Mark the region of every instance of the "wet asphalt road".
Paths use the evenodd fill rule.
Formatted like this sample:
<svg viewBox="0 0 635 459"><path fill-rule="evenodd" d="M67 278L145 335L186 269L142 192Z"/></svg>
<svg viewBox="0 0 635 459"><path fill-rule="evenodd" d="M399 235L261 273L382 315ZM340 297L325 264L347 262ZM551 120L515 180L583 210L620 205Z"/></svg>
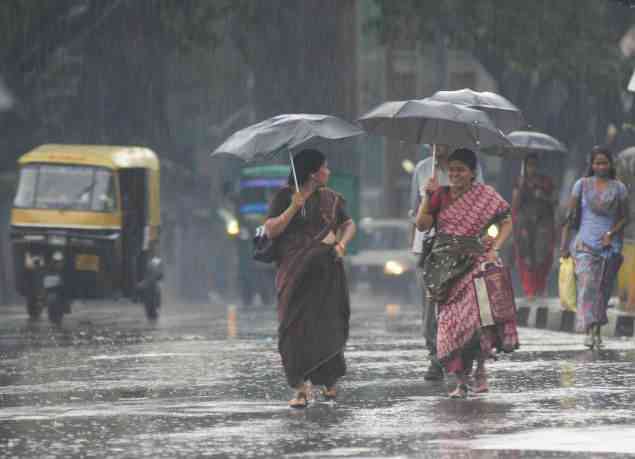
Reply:
<svg viewBox="0 0 635 459"><path fill-rule="evenodd" d="M29 323L21 307L0 307L0 457L382 457L390 458L417 457L622 457L635 454L635 344L632 339L608 340L605 351L586 351L581 336L522 328L520 350L489 365L491 393L462 400L448 400L444 383L426 382L422 378L427 362L420 335L420 313L415 306L386 305L385 301L354 296L351 335L346 355L350 372L341 384L336 405L318 400L306 410L291 410L285 405L289 397L276 349L274 308L261 306L250 310L224 305L178 305L167 302L157 323L147 322L139 304L78 305L59 327L44 320Z"/></svg>

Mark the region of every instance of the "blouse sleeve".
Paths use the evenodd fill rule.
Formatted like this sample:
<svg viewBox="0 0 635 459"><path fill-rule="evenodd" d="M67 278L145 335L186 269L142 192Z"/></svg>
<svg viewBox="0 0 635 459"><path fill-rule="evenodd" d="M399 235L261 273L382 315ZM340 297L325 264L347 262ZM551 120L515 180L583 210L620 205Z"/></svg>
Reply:
<svg viewBox="0 0 635 459"><path fill-rule="evenodd" d="M618 182L618 197L620 201L624 202L627 200L628 196L628 191L626 187L623 182L619 181Z"/></svg>
<svg viewBox="0 0 635 459"><path fill-rule="evenodd" d="M438 213L441 209L442 205L442 199L444 191L444 187L441 187L429 197L427 209L429 215L434 215Z"/></svg>
<svg viewBox="0 0 635 459"><path fill-rule="evenodd" d="M495 200L494 220L497 222L501 222L511 217L511 207L509 203L491 186L489 190L492 194Z"/></svg>
<svg viewBox="0 0 635 459"><path fill-rule="evenodd" d="M279 190L274 196L270 204L267 218L273 218L277 217L283 213L287 209L291 203L291 196L290 189L286 187Z"/></svg>
<svg viewBox="0 0 635 459"><path fill-rule="evenodd" d="M336 213L336 222L338 226L351 219L346 209L346 201L340 194L339 198Z"/></svg>
<svg viewBox="0 0 635 459"><path fill-rule="evenodd" d="M576 198L577 198L580 196L582 188L582 177L575 182L575 183L572 190L572 196Z"/></svg>

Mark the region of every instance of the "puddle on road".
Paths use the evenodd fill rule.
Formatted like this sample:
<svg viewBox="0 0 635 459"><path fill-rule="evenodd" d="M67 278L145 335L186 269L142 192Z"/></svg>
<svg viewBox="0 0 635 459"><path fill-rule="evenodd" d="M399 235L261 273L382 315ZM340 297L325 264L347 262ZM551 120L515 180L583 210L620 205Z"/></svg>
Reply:
<svg viewBox="0 0 635 459"><path fill-rule="evenodd" d="M577 336L522 329L523 348L515 355L506 355L489 367L491 392L465 401L447 400L445 384L423 382L427 359L416 321L420 315L402 309L392 325L387 326L381 310L363 328L356 322L346 354L350 372L342 382L338 404L317 403L302 412L288 409L285 402L292 394L286 386L276 346L274 313L237 313L235 336L226 340L225 320L213 326L180 318L182 325L172 330L168 321L154 327L120 326L104 331L98 327L52 332L46 327L29 331L26 345L0 363L0 419L12 446L9 452L29 452L32 456L63 453L90 444L103 446L101 454L147 457L197 455L295 457L411 457L426 453L465 458L488 457L510 446L533 450L538 442L551 445L548 450L594 451L594 445L571 447L584 432L622 446L618 453L629 449L623 438L635 438L635 428L607 427L596 431L594 425L619 423L629 426L635 422L633 344L610 339L606 351L595 353L584 351Z"/></svg>
<svg viewBox="0 0 635 459"><path fill-rule="evenodd" d="M132 354L110 355L98 355L90 357L90 360L135 360L142 359L165 358L184 357L188 357L197 356L197 354L191 353L143 353L139 354Z"/></svg>
<svg viewBox="0 0 635 459"><path fill-rule="evenodd" d="M635 454L635 425L622 426L621 425L602 427L589 427L582 429L565 429L559 428L541 429L505 435L491 435L481 436L471 441L463 442L455 442L456 445L478 450L508 450L513 444L513 450L522 451L541 451L599 453L629 454Z"/></svg>

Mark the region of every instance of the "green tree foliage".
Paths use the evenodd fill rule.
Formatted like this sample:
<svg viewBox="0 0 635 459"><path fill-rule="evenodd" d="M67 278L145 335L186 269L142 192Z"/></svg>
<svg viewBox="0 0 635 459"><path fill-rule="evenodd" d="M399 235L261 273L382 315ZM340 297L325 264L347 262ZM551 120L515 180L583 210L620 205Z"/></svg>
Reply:
<svg viewBox="0 0 635 459"><path fill-rule="evenodd" d="M589 142L602 141L608 122L620 122L624 115L620 99L634 65L621 56L618 46L621 37L635 21L635 12L618 3L607 0L478 0L401 0L397 2L389 0L375 0L382 14L368 25L386 41L392 39L402 26L410 21L416 22L412 29L419 40L443 40L451 47L468 51L475 55L497 81L501 92L521 107L533 125L558 134L571 144L576 144L582 138ZM560 98L562 103L548 103L548 98Z"/></svg>
<svg viewBox="0 0 635 459"><path fill-rule="evenodd" d="M43 142L72 142L142 144L155 149L162 155L174 154L174 138L165 113L165 73L173 52L185 52L194 47L214 48L222 41L218 25L230 19L233 11L240 12L243 2L239 0L191 1L169 0L58 0L46 2L39 0L3 0L0 4L0 75L17 103L11 112L0 113L0 122L5 133L0 140L0 146L4 153L0 161L0 169L13 168L15 158L29 148ZM181 156L177 160L187 163L188 159Z"/></svg>

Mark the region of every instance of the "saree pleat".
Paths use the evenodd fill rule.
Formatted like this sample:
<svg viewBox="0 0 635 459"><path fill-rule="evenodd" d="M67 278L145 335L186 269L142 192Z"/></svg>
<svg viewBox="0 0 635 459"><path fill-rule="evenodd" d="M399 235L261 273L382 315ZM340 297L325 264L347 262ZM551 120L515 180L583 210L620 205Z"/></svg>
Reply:
<svg viewBox="0 0 635 459"><path fill-rule="evenodd" d="M602 253L580 244L576 250L575 261L577 302L576 323L576 331L585 332L595 325L603 326L608 323L607 311L609 299L623 259L622 255L618 253Z"/></svg>

